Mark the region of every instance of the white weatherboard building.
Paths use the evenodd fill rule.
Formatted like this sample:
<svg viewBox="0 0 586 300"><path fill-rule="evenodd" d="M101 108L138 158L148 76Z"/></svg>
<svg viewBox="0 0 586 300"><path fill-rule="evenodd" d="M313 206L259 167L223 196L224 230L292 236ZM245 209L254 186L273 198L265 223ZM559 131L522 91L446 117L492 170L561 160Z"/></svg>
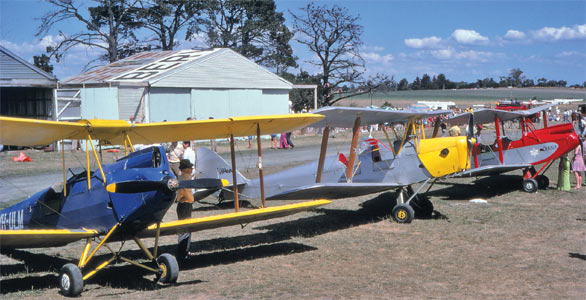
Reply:
<svg viewBox="0 0 586 300"><path fill-rule="evenodd" d="M230 49L220 48L207 50L187 50L140 53L124 59L63 81L56 94L57 119L90 119L94 118L132 120L139 122L182 121L189 117L197 119L220 118L249 115L284 114L289 112L289 91L293 88L292 84Z"/></svg>

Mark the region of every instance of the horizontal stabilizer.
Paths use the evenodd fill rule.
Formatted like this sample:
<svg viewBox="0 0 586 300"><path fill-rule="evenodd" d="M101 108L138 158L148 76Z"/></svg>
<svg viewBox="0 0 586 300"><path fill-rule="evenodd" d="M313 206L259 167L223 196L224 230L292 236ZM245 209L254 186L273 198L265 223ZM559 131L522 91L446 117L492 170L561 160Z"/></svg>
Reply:
<svg viewBox="0 0 586 300"><path fill-rule="evenodd" d="M529 164L509 164L507 165L492 165L475 168L462 172L453 174L453 175L447 177L470 177L485 176L496 175L507 172L520 169L524 169L532 166Z"/></svg>
<svg viewBox="0 0 586 300"><path fill-rule="evenodd" d="M332 201L324 200L311 201L293 204L272 207L268 207L238 212L218 215L167 222L161 223L161 230L160 235L172 235L181 232L192 232L229 226L241 224L245 224L275 218L282 217L311 209L331 203ZM154 237L156 232L156 225L152 225L137 235L140 237Z"/></svg>
<svg viewBox="0 0 586 300"><path fill-rule="evenodd" d="M95 230L77 229L24 229L20 230L0 230L0 248L30 248L53 247L61 246L86 238L95 236L99 233Z"/></svg>
<svg viewBox="0 0 586 300"><path fill-rule="evenodd" d="M266 200L286 200L307 199L311 199L317 196L321 198L336 199L360 196L385 191L394 188L400 187L403 185L383 183L326 183L322 184L317 184L310 186L306 186L287 191L282 193L271 196Z"/></svg>

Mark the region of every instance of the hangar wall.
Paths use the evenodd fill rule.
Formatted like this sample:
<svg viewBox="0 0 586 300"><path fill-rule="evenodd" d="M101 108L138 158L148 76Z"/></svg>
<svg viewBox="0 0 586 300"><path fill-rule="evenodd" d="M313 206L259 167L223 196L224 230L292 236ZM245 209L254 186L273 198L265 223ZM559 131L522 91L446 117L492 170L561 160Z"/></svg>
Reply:
<svg viewBox="0 0 586 300"><path fill-rule="evenodd" d="M114 87L102 87L98 88L85 88L81 89L81 96L83 100L81 107L81 119L110 119L115 120L119 119L118 98L118 88Z"/></svg>
<svg viewBox="0 0 586 300"><path fill-rule="evenodd" d="M289 112L288 103L288 90L266 90L242 89L227 89L223 90L213 89L191 89L192 107L192 114L199 120L213 117L217 119L237 116L256 115L279 114L286 114Z"/></svg>

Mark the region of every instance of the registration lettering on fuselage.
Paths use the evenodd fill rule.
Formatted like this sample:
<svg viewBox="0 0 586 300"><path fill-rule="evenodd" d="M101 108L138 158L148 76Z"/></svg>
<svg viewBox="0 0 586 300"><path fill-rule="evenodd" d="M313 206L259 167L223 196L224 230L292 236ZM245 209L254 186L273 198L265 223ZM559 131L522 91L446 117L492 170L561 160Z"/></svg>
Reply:
<svg viewBox="0 0 586 300"><path fill-rule="evenodd" d="M6 213L0 214L0 229L3 230L12 230L23 229L24 227L24 212L21 208L21 210L14 211Z"/></svg>

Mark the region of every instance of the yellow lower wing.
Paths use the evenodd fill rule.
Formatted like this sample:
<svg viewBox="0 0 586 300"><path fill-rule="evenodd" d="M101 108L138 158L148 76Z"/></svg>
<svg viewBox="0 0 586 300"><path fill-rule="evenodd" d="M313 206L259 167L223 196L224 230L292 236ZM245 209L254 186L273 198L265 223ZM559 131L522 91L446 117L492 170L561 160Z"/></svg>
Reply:
<svg viewBox="0 0 586 300"><path fill-rule="evenodd" d="M75 241L86 238L95 236L99 233L95 230L77 229L24 229L20 230L0 230L0 248L30 248L53 247L62 246Z"/></svg>
<svg viewBox="0 0 586 300"><path fill-rule="evenodd" d="M161 223L161 230L160 235L169 235L176 234L180 232L191 232L248 223L274 218L282 217L321 206L331 203L332 201L324 200L311 201L287 205L263 208L233 213L181 220ZM141 237L154 237L156 232L156 226L152 225L138 235Z"/></svg>

